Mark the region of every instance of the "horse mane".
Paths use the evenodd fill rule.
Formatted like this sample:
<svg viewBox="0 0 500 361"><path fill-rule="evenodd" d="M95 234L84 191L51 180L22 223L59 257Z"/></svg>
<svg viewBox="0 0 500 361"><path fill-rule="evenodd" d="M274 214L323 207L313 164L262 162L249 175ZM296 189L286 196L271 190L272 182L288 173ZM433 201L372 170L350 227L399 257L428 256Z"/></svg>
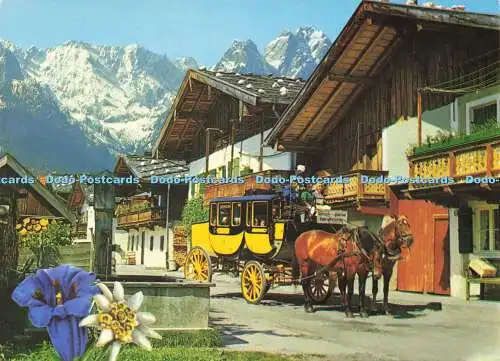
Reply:
<svg viewBox="0 0 500 361"><path fill-rule="evenodd" d="M371 253L375 246L377 242L377 240L372 233L373 232L370 232L366 226L363 226L358 228L359 240L361 244L361 246L367 253Z"/></svg>

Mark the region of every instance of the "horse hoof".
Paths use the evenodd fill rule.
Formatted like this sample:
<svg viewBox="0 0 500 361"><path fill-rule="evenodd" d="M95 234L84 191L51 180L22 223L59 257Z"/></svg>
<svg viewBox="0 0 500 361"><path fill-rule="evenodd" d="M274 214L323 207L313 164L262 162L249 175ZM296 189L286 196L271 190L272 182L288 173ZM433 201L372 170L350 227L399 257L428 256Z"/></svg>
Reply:
<svg viewBox="0 0 500 361"><path fill-rule="evenodd" d="M391 315L391 314L390 310L386 309L384 311L385 316L386 315Z"/></svg>
<svg viewBox="0 0 500 361"><path fill-rule="evenodd" d="M368 312L364 311L362 311L361 313L360 311L360 316L363 318L368 318L369 316Z"/></svg>
<svg viewBox="0 0 500 361"><path fill-rule="evenodd" d="M346 317L349 318L354 318L354 314L350 311L348 312L346 312Z"/></svg>
<svg viewBox="0 0 500 361"><path fill-rule="evenodd" d="M305 310L306 313L314 313L314 311L313 307L306 307Z"/></svg>

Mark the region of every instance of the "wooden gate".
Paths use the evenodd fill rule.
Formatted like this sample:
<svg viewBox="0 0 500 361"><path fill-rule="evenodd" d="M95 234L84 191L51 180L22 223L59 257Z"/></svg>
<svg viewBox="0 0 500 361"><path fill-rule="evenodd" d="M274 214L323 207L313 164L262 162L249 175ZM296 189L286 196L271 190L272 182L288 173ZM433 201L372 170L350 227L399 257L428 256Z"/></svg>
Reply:
<svg viewBox="0 0 500 361"><path fill-rule="evenodd" d="M414 242L412 248L403 252L404 259L398 262L397 279L397 290L406 291L443 294L447 295L451 292L449 288L450 280L449 260L448 209L420 200L398 200L397 205L398 213L406 215L409 219L414 237Z"/></svg>

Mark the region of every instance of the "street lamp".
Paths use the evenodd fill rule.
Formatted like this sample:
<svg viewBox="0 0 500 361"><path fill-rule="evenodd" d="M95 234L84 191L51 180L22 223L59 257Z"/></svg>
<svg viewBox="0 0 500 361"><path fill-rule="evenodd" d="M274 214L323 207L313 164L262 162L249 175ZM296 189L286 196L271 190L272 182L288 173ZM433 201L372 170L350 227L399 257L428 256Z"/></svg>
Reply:
<svg viewBox="0 0 500 361"><path fill-rule="evenodd" d="M205 129L206 133L206 155L205 153L206 161L206 174L208 177L209 169L209 163L210 145L210 131L215 131L219 133L219 134L223 134L224 133L223 130L222 130L218 128L207 128Z"/></svg>

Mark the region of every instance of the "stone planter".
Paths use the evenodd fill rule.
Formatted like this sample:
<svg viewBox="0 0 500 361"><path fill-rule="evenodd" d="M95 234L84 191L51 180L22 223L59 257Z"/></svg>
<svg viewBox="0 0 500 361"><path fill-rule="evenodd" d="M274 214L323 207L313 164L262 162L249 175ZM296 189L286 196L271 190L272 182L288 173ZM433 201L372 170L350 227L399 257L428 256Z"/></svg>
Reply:
<svg viewBox="0 0 500 361"><path fill-rule="evenodd" d="M142 311L151 312L156 316L157 320L153 326L156 331L179 329L208 329L209 312L210 304L210 288L216 285L212 283L190 282L182 280L175 281L136 282L126 281L121 281L127 298L140 291L144 293L144 302L140 309ZM113 288L113 282L103 282L111 289Z"/></svg>

